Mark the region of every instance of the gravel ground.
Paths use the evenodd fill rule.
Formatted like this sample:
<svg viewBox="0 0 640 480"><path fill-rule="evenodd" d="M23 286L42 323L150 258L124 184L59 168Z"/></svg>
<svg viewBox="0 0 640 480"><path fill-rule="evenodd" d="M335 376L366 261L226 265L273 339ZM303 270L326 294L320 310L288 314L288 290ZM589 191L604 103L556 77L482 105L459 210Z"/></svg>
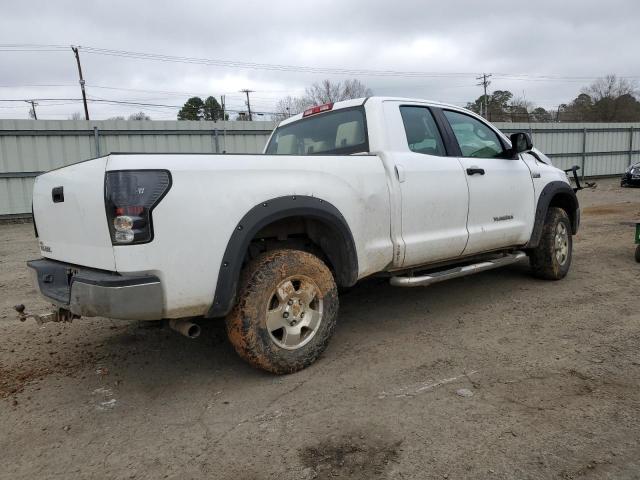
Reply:
<svg viewBox="0 0 640 480"><path fill-rule="evenodd" d="M220 322L208 322L200 339L192 341L150 324L94 319L41 326L16 321L11 306L21 302L37 312L48 306L32 288L24 261L38 256L31 224L0 226L0 479L64 478L297 479L327 478L454 479L631 479L640 477L640 264L633 262L633 229L622 222L640 218L640 189L620 189L615 180L601 180L595 190L580 192L584 223L574 245L574 262L568 278L556 283L530 278L526 263L421 289L396 289L380 280L367 280L342 297L337 331L327 351L315 365L297 374L277 377L252 369L239 360L228 343Z"/></svg>

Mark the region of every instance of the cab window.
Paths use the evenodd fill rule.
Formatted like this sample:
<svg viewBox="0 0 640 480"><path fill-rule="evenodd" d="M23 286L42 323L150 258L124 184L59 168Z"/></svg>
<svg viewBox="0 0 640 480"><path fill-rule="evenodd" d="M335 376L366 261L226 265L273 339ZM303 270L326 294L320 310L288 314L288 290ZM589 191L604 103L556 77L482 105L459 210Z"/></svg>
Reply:
<svg viewBox="0 0 640 480"><path fill-rule="evenodd" d="M440 156L445 156L446 154L443 141L435 121L431 112L428 108L415 106L401 106L400 109L409 148L413 152L429 155Z"/></svg>
<svg viewBox="0 0 640 480"><path fill-rule="evenodd" d="M504 147L497 134L490 128L482 122L468 115L453 111L448 110L444 110L444 114L452 129L460 148L463 157L486 158L496 158L503 157L505 153Z"/></svg>
<svg viewBox="0 0 640 480"><path fill-rule="evenodd" d="M278 127L274 133L266 149L266 153L272 155L312 155L323 154L327 155L361 153L369 150L366 131L365 113L363 107L354 107L310 116L288 124Z"/></svg>

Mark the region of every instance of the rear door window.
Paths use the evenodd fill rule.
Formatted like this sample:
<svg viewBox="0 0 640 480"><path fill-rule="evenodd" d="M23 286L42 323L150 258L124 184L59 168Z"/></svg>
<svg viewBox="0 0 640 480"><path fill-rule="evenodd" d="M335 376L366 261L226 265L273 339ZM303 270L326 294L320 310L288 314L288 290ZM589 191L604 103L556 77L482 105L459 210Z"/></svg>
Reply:
<svg viewBox="0 0 640 480"><path fill-rule="evenodd" d="M409 149L417 153L438 156L445 156L446 152L443 141L431 111L427 107L409 106L401 106L400 110L408 143Z"/></svg>
<svg viewBox="0 0 640 480"><path fill-rule="evenodd" d="M368 145L364 107L337 110L332 112L317 114L277 128L272 137L266 150L266 154L297 155L334 154L343 154L368 152Z"/></svg>

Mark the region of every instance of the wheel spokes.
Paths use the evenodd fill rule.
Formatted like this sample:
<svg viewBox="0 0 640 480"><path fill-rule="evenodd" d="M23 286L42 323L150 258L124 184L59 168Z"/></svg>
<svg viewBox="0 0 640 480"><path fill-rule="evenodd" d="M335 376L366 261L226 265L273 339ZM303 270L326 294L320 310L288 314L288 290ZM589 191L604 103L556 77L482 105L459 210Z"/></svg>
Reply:
<svg viewBox="0 0 640 480"><path fill-rule="evenodd" d="M322 316L319 311L308 308L305 314L305 319L301 325L311 330L315 331L318 327L322 318Z"/></svg>
<svg viewBox="0 0 640 480"><path fill-rule="evenodd" d="M310 282L306 280L302 280L300 284L299 288L296 292L303 304L306 306L310 305L316 297L317 293L316 287Z"/></svg>
<svg viewBox="0 0 640 480"><path fill-rule="evenodd" d="M288 347L292 347L296 346L300 343L301 339L301 326L296 326L292 327L287 325L283 330L282 343Z"/></svg>
<svg viewBox="0 0 640 480"><path fill-rule="evenodd" d="M323 315L323 300L319 295L320 291L314 281L304 276L299 277L293 276L282 281L275 289L269 301L266 312L266 326L271 338L279 347L292 350L302 347L312 338L321 326Z"/></svg>
<svg viewBox="0 0 640 480"><path fill-rule="evenodd" d="M273 332L282 328L287 328L288 324L283 317L283 310L281 306L277 308L272 310L267 311L266 320L267 329L271 332Z"/></svg>

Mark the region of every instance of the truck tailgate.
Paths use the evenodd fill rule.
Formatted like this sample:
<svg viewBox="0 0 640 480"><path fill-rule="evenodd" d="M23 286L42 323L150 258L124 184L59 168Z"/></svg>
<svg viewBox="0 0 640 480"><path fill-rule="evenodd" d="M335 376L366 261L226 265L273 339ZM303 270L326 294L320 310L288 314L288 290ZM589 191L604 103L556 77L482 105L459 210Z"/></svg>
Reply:
<svg viewBox="0 0 640 480"><path fill-rule="evenodd" d="M114 255L107 222L104 199L104 176L108 156L57 169L37 177L34 185L33 200L34 219L38 234L41 254L47 258L98 269L115 270Z"/></svg>

